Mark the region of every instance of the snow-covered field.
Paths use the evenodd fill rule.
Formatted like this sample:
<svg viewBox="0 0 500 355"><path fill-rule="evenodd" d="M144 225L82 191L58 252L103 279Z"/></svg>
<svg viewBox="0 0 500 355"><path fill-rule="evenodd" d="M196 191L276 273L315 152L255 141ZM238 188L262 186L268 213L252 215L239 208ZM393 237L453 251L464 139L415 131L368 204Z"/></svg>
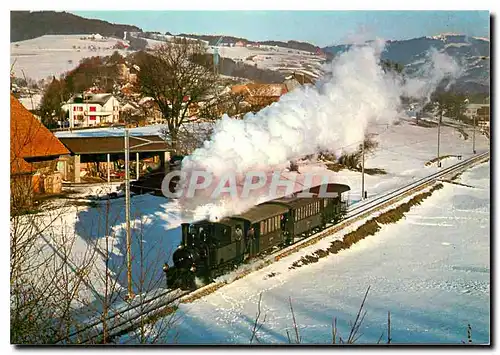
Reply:
<svg viewBox="0 0 500 355"><path fill-rule="evenodd" d="M10 61L11 65L15 62L13 70L16 77L23 77L23 70L26 77L38 80L53 76L57 78L62 74L76 67L81 59L94 56L109 56L116 50L112 47L120 40L115 38L108 38L101 40L79 39L90 36L90 34L83 34L81 35L45 35L37 38L16 42L10 44ZM117 51L123 55L125 51L119 50Z"/></svg>
<svg viewBox="0 0 500 355"><path fill-rule="evenodd" d="M11 43L10 48L11 65L15 62L13 70L16 77L23 77L22 70L28 78L37 80L44 79L50 76L58 77L62 74L76 67L81 59L94 56L109 56L116 50L112 47L121 40L113 37L100 40L80 39L91 34L83 34L81 35L45 35L37 38ZM293 71L294 69L311 72L313 77L318 75L320 63L324 61L322 58L307 52L278 47L262 49L242 47L220 47L219 54L224 57L243 62L262 69L281 70ZM150 48L165 43L157 40L146 39ZM118 50L120 54L125 55L126 51ZM213 49L209 47L208 52L213 54Z"/></svg>
<svg viewBox="0 0 500 355"><path fill-rule="evenodd" d="M100 252L88 272L90 280L94 280L93 291L82 285L82 291L90 301L95 298L95 293L103 294L102 276L105 265L103 253L106 248L106 235L111 258L111 273L117 277L121 288L126 288L127 282L125 269L126 261L125 220L125 202L123 198L106 201L94 201L98 206L69 205L46 212L43 223L39 224L48 240L56 241L64 237L75 242L70 260L75 265L80 264L89 245L97 244ZM164 262L170 262L171 254L180 242L180 222L192 220L193 216L182 213L178 201L170 201L165 198L148 195L142 195L131 198L132 247L134 291L138 291L141 275L147 275L143 283L144 289L151 289L165 287L161 268ZM425 166L426 162L436 157L437 128L416 127L411 121L403 120L399 125L370 127L368 132L376 134L375 138L380 144L378 150L366 159L366 167L385 169L386 175L365 175L365 184L369 198L377 196L430 174L438 169L436 164ZM303 162L299 168L302 173L310 171L327 174L330 180L347 184L352 188L348 195L352 204L360 200L361 173L345 170L338 172L329 171L321 162ZM472 155L472 139L464 140L462 136L455 128L442 126L441 131L441 154L461 154L464 159ZM72 197L83 198L90 195L97 195L116 190L117 184L108 187L104 184L82 188ZM476 147L478 152L489 150L489 142L484 136L476 135ZM457 162L457 158L449 158L443 161L443 167ZM295 172L283 172L284 177L290 178ZM50 227L44 228L50 220L55 220ZM146 127L140 129L155 130L159 127Z"/></svg>
<svg viewBox="0 0 500 355"><path fill-rule="evenodd" d="M228 58L254 66L255 65L260 69L292 71L296 70L301 71L314 77L318 76L320 65L324 60L320 57L308 52L288 48L276 47L254 48L244 47L219 47L219 56ZM213 48L208 48L209 53L213 53ZM311 72L306 72L308 67Z"/></svg>
<svg viewBox="0 0 500 355"><path fill-rule="evenodd" d="M19 100L23 106L27 108L29 110L35 110L39 108L43 96L40 94L35 94L31 96L23 97L19 98Z"/></svg>
<svg viewBox="0 0 500 355"><path fill-rule="evenodd" d="M249 344L257 312L259 295L262 294L260 322L262 326L256 335L261 343L288 343L287 330L295 338L289 302L291 298L302 343L331 343L333 318L337 319L338 335L346 339L349 333L349 322L353 322L367 287L371 287L365 307L367 314L360 329L361 337L357 343L376 343L383 332L382 343L387 340L387 311L391 312L391 343L436 343L459 344L463 341L467 342L467 324L471 325L473 343L484 344L490 342L490 179L490 162L475 167L464 173L458 181L471 187L446 183L443 189L437 191L421 205L415 207L398 223L384 226L380 232L361 241L349 249L322 259L317 263L291 270L287 268L301 256L292 255L229 285L191 304L182 304L176 316L180 319L175 326L176 342L209 344L230 343ZM129 337L123 336L120 341L127 342ZM172 338L166 337L162 341L171 342ZM311 251L318 247L310 246Z"/></svg>

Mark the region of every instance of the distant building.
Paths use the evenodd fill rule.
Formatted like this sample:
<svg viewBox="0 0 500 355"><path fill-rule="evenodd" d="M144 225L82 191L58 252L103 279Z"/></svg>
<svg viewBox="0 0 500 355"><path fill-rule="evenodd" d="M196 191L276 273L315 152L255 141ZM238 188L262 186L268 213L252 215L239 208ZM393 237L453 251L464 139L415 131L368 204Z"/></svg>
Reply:
<svg viewBox="0 0 500 355"><path fill-rule="evenodd" d="M482 127L489 128L490 122L490 103L486 104L468 104L466 107L465 114L470 120L476 118L478 125Z"/></svg>
<svg viewBox="0 0 500 355"><path fill-rule="evenodd" d="M143 115L145 116L146 120L145 119L146 124L158 124L165 123L165 120L161 111L158 105L152 97L144 97L137 103Z"/></svg>
<svg viewBox="0 0 500 355"><path fill-rule="evenodd" d="M103 40L104 37L101 35L97 33L98 34L92 34L91 38L95 40Z"/></svg>
<svg viewBox="0 0 500 355"><path fill-rule="evenodd" d="M263 84L249 83L251 84L239 85L233 86L231 89L232 93L242 95L244 96L247 103L251 105L264 107L278 101L280 97L288 92L287 86L284 84Z"/></svg>
<svg viewBox="0 0 500 355"><path fill-rule="evenodd" d="M108 93L102 94L93 94L73 97L61 107L64 111L68 112L68 116L70 128L79 127L87 127L98 126L102 124L110 124L119 122L120 103L116 97Z"/></svg>
<svg viewBox="0 0 500 355"><path fill-rule="evenodd" d="M243 41L239 41L235 43L235 46L238 47L245 47L246 45Z"/></svg>

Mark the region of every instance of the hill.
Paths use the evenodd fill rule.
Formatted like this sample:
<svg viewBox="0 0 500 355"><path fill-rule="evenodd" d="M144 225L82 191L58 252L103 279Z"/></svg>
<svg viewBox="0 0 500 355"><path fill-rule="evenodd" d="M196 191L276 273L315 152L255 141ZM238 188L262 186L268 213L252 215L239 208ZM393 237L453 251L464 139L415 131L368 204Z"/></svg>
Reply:
<svg viewBox="0 0 500 355"><path fill-rule="evenodd" d="M113 36L122 38L125 31L141 32L142 30L135 26L119 24L113 24L102 20L88 19L65 12L45 11L34 12L26 11L11 11L11 31L10 42L16 42L39 37L45 35L85 34L98 33L104 36Z"/></svg>
<svg viewBox="0 0 500 355"><path fill-rule="evenodd" d="M382 59L387 59L401 64L405 66L405 72L409 74L417 72L426 62L425 54L429 49L434 48L451 56L465 69L465 73L459 79L453 87L453 89L461 92L475 92L488 93L490 85L490 44L489 40L484 38L470 37L459 34L444 34L436 36L430 36L404 40L387 41L385 50L382 54ZM350 45L336 45L324 48L325 51L336 55L348 49Z"/></svg>
<svg viewBox="0 0 500 355"><path fill-rule="evenodd" d="M223 43L229 43L234 44L238 42L242 42L248 44L258 43L262 45L282 47L283 48L287 48L305 51L314 53L321 48L310 43L291 40L286 42L280 41L269 40L263 41L252 41L245 38L229 36L223 36ZM215 35L201 35L180 33L182 34L177 35L181 37L193 38L202 40L207 41L209 45L215 45L221 36Z"/></svg>

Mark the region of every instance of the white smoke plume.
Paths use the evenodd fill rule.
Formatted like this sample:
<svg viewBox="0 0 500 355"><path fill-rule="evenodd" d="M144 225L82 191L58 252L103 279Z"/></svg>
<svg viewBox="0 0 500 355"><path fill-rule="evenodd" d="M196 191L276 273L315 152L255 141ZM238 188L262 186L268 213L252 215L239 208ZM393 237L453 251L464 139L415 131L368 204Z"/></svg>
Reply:
<svg viewBox="0 0 500 355"><path fill-rule="evenodd" d="M437 87L444 79L448 79L448 82L445 88L446 91L455 81L459 77L463 74L464 70L454 59L445 53L440 52L434 48L432 48L427 54L427 60L414 77L404 83L402 87L402 93L404 96L416 98L422 100L424 105L430 101L430 97Z"/></svg>
<svg viewBox="0 0 500 355"><path fill-rule="evenodd" d="M182 161L182 171L189 177L193 171L207 171L219 178L234 172L239 174L239 184L243 179L243 173L250 171L264 171L269 173L291 160L321 151L328 151L337 153L354 151L362 141L369 122L390 124L401 114L400 96L405 95L427 99L446 76L457 77L460 73L460 68L448 55L434 51L429 54L431 61L415 79L407 78L403 81L392 72L385 73L380 64L380 58L385 42L378 40L366 45L354 46L348 51L340 55L328 66L326 76L314 86L298 88L282 97L279 101L255 114L249 113L241 120L229 118L226 114L216 125L210 141L206 141L203 147L196 150ZM214 181L206 190L198 191L194 198L181 198L181 203L187 208L206 212L212 210L211 217L221 217L245 211L266 197L258 194L252 194L252 198L240 199L232 197L215 201L208 198L218 182ZM189 178L182 183L184 189L189 183Z"/></svg>

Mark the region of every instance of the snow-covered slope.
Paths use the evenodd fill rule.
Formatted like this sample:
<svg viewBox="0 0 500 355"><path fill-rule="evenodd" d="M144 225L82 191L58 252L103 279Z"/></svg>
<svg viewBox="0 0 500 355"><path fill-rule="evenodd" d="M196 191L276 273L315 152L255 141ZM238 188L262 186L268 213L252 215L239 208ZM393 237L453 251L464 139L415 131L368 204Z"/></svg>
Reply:
<svg viewBox="0 0 500 355"><path fill-rule="evenodd" d="M304 267L290 270L289 266L300 256L292 255L229 285L193 303L181 305L177 317L182 320L175 325L176 342L181 343L195 343L214 344L228 343L249 344L258 308L259 295L262 294L260 322L264 323L256 334L260 343L288 343L287 332L295 339L289 297L291 298L302 343L327 344L332 341L332 323L335 317L339 335L346 339L349 333L349 322L353 322L366 289L371 287L365 307L367 314L360 330L362 336L357 343L376 343L382 334L382 343L387 340L387 311L391 312L391 343L433 343L460 344L467 341L467 324L471 324L473 344L484 344L490 342L490 253L490 199L489 162L474 168L462 175L461 182L473 186L469 187L445 183L444 189L437 191L421 205L413 208L398 224L384 226L380 232L363 240L349 249ZM172 336L166 336L162 340L169 343L173 340ZM128 336L123 336L120 341L127 342ZM310 251L316 250L318 246L311 246Z"/></svg>
<svg viewBox="0 0 500 355"><path fill-rule="evenodd" d="M23 70L26 77L38 80L53 76L58 77L62 74L76 67L81 59L94 56L110 56L114 51L113 46L121 40L114 38L106 38L102 40L81 39L90 36L90 34L83 34L81 35L46 35L33 39L11 43L10 46L11 52L10 56L11 60L10 63L14 65L13 70L16 77L23 77ZM123 51L119 50L117 51L123 54Z"/></svg>

